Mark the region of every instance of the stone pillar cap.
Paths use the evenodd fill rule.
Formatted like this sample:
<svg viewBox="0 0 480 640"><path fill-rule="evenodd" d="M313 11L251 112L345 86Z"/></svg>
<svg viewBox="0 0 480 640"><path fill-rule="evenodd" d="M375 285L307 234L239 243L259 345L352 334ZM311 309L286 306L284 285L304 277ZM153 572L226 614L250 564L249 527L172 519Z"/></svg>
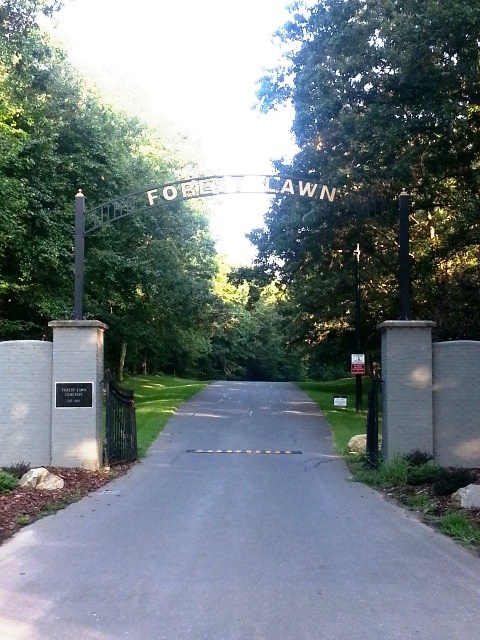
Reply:
<svg viewBox="0 0 480 640"><path fill-rule="evenodd" d="M60 320L56 321L49 321L48 326L54 329L59 328L96 328L105 330L108 329L108 325L98 320Z"/></svg>
<svg viewBox="0 0 480 640"><path fill-rule="evenodd" d="M377 327L378 330L394 329L396 328L400 329L405 328L409 329L414 328L430 328L430 329L436 326L436 322L425 320L390 320L380 323Z"/></svg>

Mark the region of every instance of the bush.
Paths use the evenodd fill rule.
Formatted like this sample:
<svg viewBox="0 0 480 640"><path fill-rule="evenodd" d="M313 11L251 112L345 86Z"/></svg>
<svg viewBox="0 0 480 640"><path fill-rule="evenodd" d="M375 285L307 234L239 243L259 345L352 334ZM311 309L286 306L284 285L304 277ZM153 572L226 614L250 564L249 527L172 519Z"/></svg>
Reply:
<svg viewBox="0 0 480 640"><path fill-rule="evenodd" d="M2 470L18 479L20 479L23 475L29 471L31 467L29 462L22 461L7 467L3 467Z"/></svg>
<svg viewBox="0 0 480 640"><path fill-rule="evenodd" d="M380 464L377 471L378 484L385 488L406 484L410 467L406 460L400 456L394 456L389 462Z"/></svg>
<svg viewBox="0 0 480 640"><path fill-rule="evenodd" d="M412 466L420 466L424 465L433 459L433 455L425 451L417 450L412 451L409 453L403 456L406 461Z"/></svg>
<svg viewBox="0 0 480 640"><path fill-rule="evenodd" d="M18 479L11 474L4 471L0 469L0 494L9 492L14 489L17 484Z"/></svg>
<svg viewBox="0 0 480 640"><path fill-rule="evenodd" d="M411 466L408 471L407 478L407 484L414 486L431 483L438 479L441 469L436 465L426 463L416 466Z"/></svg>
<svg viewBox="0 0 480 640"><path fill-rule="evenodd" d="M476 474L472 470L463 468L441 468L436 479L432 485L432 494L436 496L446 495L450 495L459 489L476 481Z"/></svg>

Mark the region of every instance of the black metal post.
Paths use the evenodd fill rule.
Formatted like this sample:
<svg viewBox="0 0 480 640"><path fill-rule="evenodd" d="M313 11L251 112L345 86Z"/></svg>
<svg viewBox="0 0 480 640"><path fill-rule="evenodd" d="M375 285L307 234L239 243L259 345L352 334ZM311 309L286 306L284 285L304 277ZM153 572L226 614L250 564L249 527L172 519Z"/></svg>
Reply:
<svg viewBox="0 0 480 640"><path fill-rule="evenodd" d="M374 468L378 467L379 457L378 453L379 439L379 426L378 422L379 400L379 389L381 382L380 376L378 371L374 369L372 381L372 385L368 393L368 406L366 432L366 458L369 465Z"/></svg>
<svg viewBox="0 0 480 640"><path fill-rule="evenodd" d="M410 285L409 262L409 227L410 197L404 190L399 197L399 267L400 304L400 320L407 320L411 319L410 302Z"/></svg>
<svg viewBox="0 0 480 640"><path fill-rule="evenodd" d="M356 353L360 353L361 346L360 342L360 277L359 273L360 251L359 243L357 246L355 252L354 250L355 262L355 343ZM358 374L355 376L356 380L356 412L361 413L363 409L362 396L362 374Z"/></svg>
<svg viewBox="0 0 480 640"><path fill-rule="evenodd" d="M74 287L74 320L83 320L83 300L84 278L84 249L85 227L85 197L80 189L75 198L75 264Z"/></svg>

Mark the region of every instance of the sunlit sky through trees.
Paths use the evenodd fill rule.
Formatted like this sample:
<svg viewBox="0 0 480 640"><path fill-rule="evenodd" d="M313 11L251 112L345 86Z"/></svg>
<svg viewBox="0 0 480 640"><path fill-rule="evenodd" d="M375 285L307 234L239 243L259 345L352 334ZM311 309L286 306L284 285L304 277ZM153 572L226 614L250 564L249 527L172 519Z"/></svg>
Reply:
<svg viewBox="0 0 480 640"><path fill-rule="evenodd" d="M281 54L271 36L288 19L287 0L244 0L240 3L230 3L223 0L178 0L174 2L143 0L73 0L56 17L56 32L77 67L119 92L124 103L130 97L152 115L167 118L198 141L210 173L272 173L271 160L291 156L295 148L289 131L293 115L289 109L263 115L254 110L256 85L264 69L275 65ZM268 196L229 195L206 203L212 211L212 232L218 239L217 249L233 264L249 264L254 251L244 234L261 224L269 203ZM88 197L88 184L83 188Z"/></svg>

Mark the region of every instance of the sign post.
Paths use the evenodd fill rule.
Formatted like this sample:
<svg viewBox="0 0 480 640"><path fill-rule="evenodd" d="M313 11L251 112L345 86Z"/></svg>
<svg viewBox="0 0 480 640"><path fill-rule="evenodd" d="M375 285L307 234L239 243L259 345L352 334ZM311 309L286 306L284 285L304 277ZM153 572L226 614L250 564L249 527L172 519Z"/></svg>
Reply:
<svg viewBox="0 0 480 640"><path fill-rule="evenodd" d="M360 246L358 243L354 252L355 264L355 348L358 354L361 348L360 331L360 253ZM363 408L362 403L362 374L356 374L356 412L361 413Z"/></svg>

